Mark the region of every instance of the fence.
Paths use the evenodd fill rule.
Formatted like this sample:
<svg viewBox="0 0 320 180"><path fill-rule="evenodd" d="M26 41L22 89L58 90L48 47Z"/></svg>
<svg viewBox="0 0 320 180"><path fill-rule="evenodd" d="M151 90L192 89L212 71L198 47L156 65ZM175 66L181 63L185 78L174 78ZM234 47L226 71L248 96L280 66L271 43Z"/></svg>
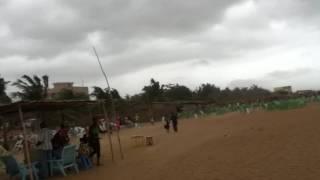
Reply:
<svg viewBox="0 0 320 180"><path fill-rule="evenodd" d="M227 106L219 107L213 105L209 106L204 109L204 115L222 115L226 113L233 112L250 112L250 111L258 108L260 109L264 109L269 111L282 110L286 110L300 108L305 106L310 102L320 102L320 96L316 96L318 97L306 98L302 98L283 100L279 100L266 103L241 104L231 104ZM202 114L198 112L182 112L179 117L186 118L193 118L195 114L200 115Z"/></svg>
<svg viewBox="0 0 320 180"><path fill-rule="evenodd" d="M275 110L286 110L299 108L303 107L307 104L308 100L304 98L301 98L297 99L293 99L287 100L275 101L268 103L266 109L270 111Z"/></svg>

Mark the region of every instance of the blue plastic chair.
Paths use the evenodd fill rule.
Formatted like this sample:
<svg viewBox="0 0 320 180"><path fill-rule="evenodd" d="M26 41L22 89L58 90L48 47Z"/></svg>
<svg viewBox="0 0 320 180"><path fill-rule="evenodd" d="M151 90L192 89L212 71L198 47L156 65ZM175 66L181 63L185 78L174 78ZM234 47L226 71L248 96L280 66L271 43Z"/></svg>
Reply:
<svg viewBox="0 0 320 180"><path fill-rule="evenodd" d="M11 178L18 176L23 180L26 180L29 175L30 175L32 169L33 175L33 177L37 180L39 179L38 174L39 171L38 170L36 167L37 162L33 163L31 168L29 168L25 165L17 162L15 158L11 155L7 155L9 156L4 156L0 157L0 159L6 167L6 172L10 177Z"/></svg>
<svg viewBox="0 0 320 180"><path fill-rule="evenodd" d="M80 168L84 169L88 169L92 168L93 165L92 164L91 159L90 161L89 157L81 155L78 157L79 162L78 162L80 166Z"/></svg>
<svg viewBox="0 0 320 180"><path fill-rule="evenodd" d="M79 172L79 171L76 159L77 154L76 151L76 146L74 145L68 145L64 147L61 155L61 159L55 160L49 160L50 166L50 172L52 176L53 174L53 170L56 169L60 171L64 176L66 176L65 169L68 168L74 168L74 169L78 174Z"/></svg>

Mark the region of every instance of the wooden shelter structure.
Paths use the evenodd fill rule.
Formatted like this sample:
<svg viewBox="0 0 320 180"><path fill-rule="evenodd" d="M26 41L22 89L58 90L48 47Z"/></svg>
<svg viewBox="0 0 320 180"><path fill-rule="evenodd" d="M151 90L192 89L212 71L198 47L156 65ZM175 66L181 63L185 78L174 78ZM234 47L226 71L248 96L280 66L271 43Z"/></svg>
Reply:
<svg viewBox="0 0 320 180"><path fill-rule="evenodd" d="M18 114L20 120L24 142L24 147L26 151L26 156L25 158L29 166L31 167L30 152L29 147L26 143L27 135L27 131L25 125L24 113L38 111L42 112L47 111L58 111L62 110L66 108L73 108L93 105L100 106L103 112L105 120L108 120L107 109L106 111L105 101L77 100L50 101L46 100L42 101L21 101L5 105L0 105L0 116L5 117L14 114ZM111 133L109 130L108 137L112 157L112 161L114 161L113 145L112 144ZM107 121L108 130L110 125L110 121ZM30 179L33 180L32 172L30 174ZM121 143L119 136L119 144L121 150ZM124 156L120 150L121 156Z"/></svg>

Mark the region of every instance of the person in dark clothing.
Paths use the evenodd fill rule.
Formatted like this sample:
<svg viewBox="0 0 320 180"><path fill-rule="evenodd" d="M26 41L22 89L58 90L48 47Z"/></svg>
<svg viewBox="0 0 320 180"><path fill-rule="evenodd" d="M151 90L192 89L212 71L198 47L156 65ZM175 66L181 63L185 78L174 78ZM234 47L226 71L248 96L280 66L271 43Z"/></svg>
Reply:
<svg viewBox="0 0 320 180"><path fill-rule="evenodd" d="M89 142L89 146L91 147L92 151L90 154L90 158L94 158L93 157L95 154L97 157L97 165L100 165L100 155L101 157L100 150L100 140L99 136L100 130L98 123L98 119L97 118L93 118L93 123L90 127L89 130L89 134L88 138Z"/></svg>
<svg viewBox="0 0 320 180"><path fill-rule="evenodd" d="M164 124L164 128L165 128L168 134L170 131L170 122L169 117L168 119L165 115L164 117L163 115L162 120Z"/></svg>
<svg viewBox="0 0 320 180"><path fill-rule="evenodd" d="M69 144L70 139L68 135L69 129L65 124L62 124L61 123L60 128L58 131L54 136L52 140L53 152L53 156L58 159L61 158L61 154L64 147L65 146Z"/></svg>
<svg viewBox="0 0 320 180"><path fill-rule="evenodd" d="M84 134L83 137L80 138L80 143L87 144L88 144L89 139L88 141L88 135L86 134Z"/></svg>
<svg viewBox="0 0 320 180"><path fill-rule="evenodd" d="M170 119L171 119L174 132L178 132L178 116L176 112L172 112L171 115Z"/></svg>
<svg viewBox="0 0 320 180"><path fill-rule="evenodd" d="M86 133L81 139L80 137L80 143L78 153L79 158L80 156L89 157L90 155L90 150L89 141Z"/></svg>

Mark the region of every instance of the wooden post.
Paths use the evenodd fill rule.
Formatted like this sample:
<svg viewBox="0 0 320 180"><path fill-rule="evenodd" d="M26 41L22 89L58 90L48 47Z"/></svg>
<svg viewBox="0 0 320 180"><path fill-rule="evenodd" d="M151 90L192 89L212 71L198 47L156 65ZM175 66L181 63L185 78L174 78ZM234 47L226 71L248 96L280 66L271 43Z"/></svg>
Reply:
<svg viewBox="0 0 320 180"><path fill-rule="evenodd" d="M7 150L9 150L8 138L8 134L9 122L5 122L3 119L3 139L4 137L3 147Z"/></svg>
<svg viewBox="0 0 320 180"><path fill-rule="evenodd" d="M110 147L110 149L112 157L112 161L114 162L114 155L112 141L110 127L110 120L108 120L107 114L104 102L102 101L100 101L102 106L103 111L105 120L109 122L107 122L108 136Z"/></svg>
<svg viewBox="0 0 320 180"><path fill-rule="evenodd" d="M121 141L119 133L120 129L120 126L117 130L117 136L119 147L119 149L122 161L124 159L124 155L123 154Z"/></svg>
<svg viewBox="0 0 320 180"><path fill-rule="evenodd" d="M92 121L93 117L92 108L91 109L88 105L89 116Z"/></svg>
<svg viewBox="0 0 320 180"><path fill-rule="evenodd" d="M119 122L119 128L117 128L117 138L119 147L120 155L122 160L124 159L124 155L123 154L121 141L120 136L120 123L122 122ZM112 101L112 104L112 115L113 113L112 117L114 121L115 123L116 121L116 116L115 107L113 103ZM111 98L111 102L112 100Z"/></svg>
<svg viewBox="0 0 320 180"><path fill-rule="evenodd" d="M33 180L34 180L33 173L33 172L30 156L29 145L28 145L26 129L24 121L22 108L20 104L19 107L19 115L22 127L23 132L24 146L26 152L26 156L25 158L27 161L28 166L30 169L30 179Z"/></svg>
<svg viewBox="0 0 320 180"><path fill-rule="evenodd" d="M62 109L59 109L59 113L61 118L61 123L59 124L63 124L65 120L65 118L64 113Z"/></svg>
<svg viewBox="0 0 320 180"><path fill-rule="evenodd" d="M93 45L93 50L97 58L98 63L100 67L102 73L105 78L108 88L108 92L110 96L113 118L114 122L115 122L116 115L115 112L115 108L113 100L113 97L111 91L112 90L110 86L108 78L102 66L100 59L96 50L94 46ZM120 155L121 153L121 159L124 159L124 155L123 154L121 142L119 134L119 130L117 130L117 137L119 145ZM105 110L105 106L103 102L104 112ZM106 117L106 112L105 115Z"/></svg>
<svg viewBox="0 0 320 180"><path fill-rule="evenodd" d="M123 154L121 141L119 133L120 129L120 127L117 129L117 138L119 147L120 155L122 160L124 159L124 155ZM114 121L115 122L116 122L116 118L115 107L111 98L112 108L112 115L113 113L112 117ZM119 126L120 126L120 122L119 121Z"/></svg>

